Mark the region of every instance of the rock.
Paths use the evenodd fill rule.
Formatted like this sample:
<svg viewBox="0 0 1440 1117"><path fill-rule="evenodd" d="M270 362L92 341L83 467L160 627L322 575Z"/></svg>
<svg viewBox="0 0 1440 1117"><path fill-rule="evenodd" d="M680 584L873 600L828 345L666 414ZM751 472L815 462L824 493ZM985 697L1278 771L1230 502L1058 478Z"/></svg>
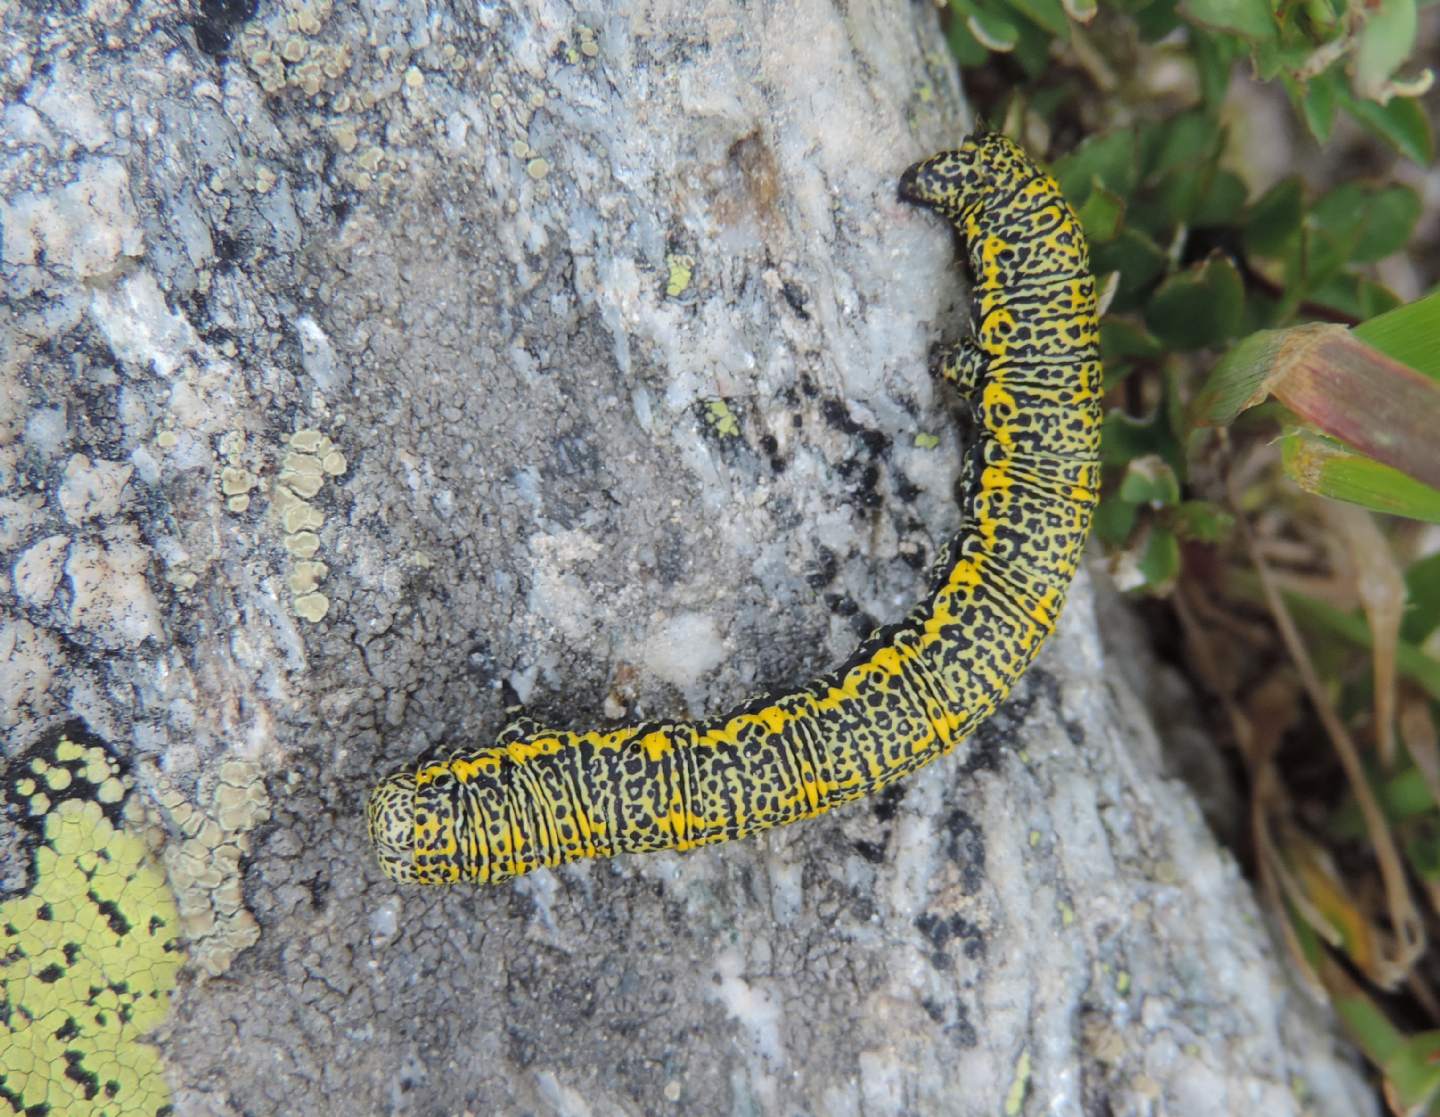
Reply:
<svg viewBox="0 0 1440 1117"><path fill-rule="evenodd" d="M578 723L617 713L705 712L833 665L875 624L901 615L957 518L953 497L962 438L925 368L928 346L963 329L962 286L947 231L894 196L900 171L965 131L951 67L930 6L683 5L616 14L540 1L523 7L202 3L188 27L171 4L93 2L72 7L15 6L3 16L5 285L0 452L6 757L61 722L80 717L126 760L191 943L169 1019L156 1036L179 1114L560 1112L1359 1113L1374 1111L1362 1077L1294 992L1234 860L1213 841L1188 790L1165 776L1151 722L1116 665L1148 651L1098 640L1091 585L1082 577L1057 637L1006 707L966 747L893 792L761 839L691 853L582 864L487 890L399 891L373 865L361 808L373 779L432 745L494 736L506 681L540 712ZM35 887L8 829L0 828L6 887Z"/></svg>

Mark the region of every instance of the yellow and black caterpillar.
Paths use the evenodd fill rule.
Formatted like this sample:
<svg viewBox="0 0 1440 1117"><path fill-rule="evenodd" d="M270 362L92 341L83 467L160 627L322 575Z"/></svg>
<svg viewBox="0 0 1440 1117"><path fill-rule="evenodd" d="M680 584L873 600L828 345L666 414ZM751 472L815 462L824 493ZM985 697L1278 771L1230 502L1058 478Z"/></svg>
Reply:
<svg viewBox="0 0 1440 1117"><path fill-rule="evenodd" d="M951 750L995 710L1053 630L1083 550L1098 493L1101 373L1095 288L1081 225L1053 180L1003 135L982 133L905 171L899 196L947 217L967 243L975 296L973 336L936 352L934 371L957 386L975 407L980 431L964 467L963 526L937 561L929 591L901 622L877 630L841 666L793 691L756 698L721 716L693 722L654 721L585 731L553 730L517 713L492 746L469 748L384 778L369 795L369 830L385 873L399 882L494 882L575 859L665 849L684 850L808 818L886 786Z"/></svg>

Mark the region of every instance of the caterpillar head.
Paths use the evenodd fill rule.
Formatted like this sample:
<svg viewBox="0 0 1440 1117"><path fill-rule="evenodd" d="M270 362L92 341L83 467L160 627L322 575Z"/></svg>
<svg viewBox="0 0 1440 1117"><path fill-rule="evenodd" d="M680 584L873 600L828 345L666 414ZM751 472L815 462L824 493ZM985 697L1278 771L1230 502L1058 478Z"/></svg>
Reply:
<svg viewBox="0 0 1440 1117"><path fill-rule="evenodd" d="M958 149L939 153L912 166L901 177L898 196L903 200L933 209L959 226L987 199L997 192L1018 187L1034 176L1033 165L1013 141L998 133L980 133L965 140Z"/></svg>
<svg viewBox="0 0 1440 1117"><path fill-rule="evenodd" d="M416 780L413 772L402 770L385 777L372 789L367 806L369 833L382 869L389 878L404 884L418 881L414 857L416 832L414 803L416 790Z"/></svg>

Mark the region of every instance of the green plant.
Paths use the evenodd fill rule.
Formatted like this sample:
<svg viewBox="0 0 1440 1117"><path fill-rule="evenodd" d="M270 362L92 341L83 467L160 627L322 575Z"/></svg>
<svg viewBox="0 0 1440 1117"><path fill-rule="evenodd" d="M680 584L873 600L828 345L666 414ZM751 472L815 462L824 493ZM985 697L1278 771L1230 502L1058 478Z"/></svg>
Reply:
<svg viewBox="0 0 1440 1117"><path fill-rule="evenodd" d="M1087 229L1107 311L1101 329L1109 397L1102 453L1107 477L1095 529L1121 586L1170 602L1189 670L1212 694L1247 774L1251 824L1245 854L1279 922L1298 973L1330 1001L1377 1071L1393 1113L1440 1113L1440 992L1430 987L1431 941L1440 935L1440 552L1421 526L1440 521L1440 291L1402 306L1375 265L1408 249L1422 201L1404 182L1351 175L1319 187L1294 175L1252 192L1228 122L1236 95L1290 105L1297 141L1320 166L1343 117L1406 161L1429 164L1435 142L1421 99L1432 77L1413 63L1418 29L1414 0L1345 5L1326 0L1280 5L1264 0L1142 0L1098 7L1080 0L950 0L947 31L984 116L1039 146L1067 149L1052 168Z"/></svg>

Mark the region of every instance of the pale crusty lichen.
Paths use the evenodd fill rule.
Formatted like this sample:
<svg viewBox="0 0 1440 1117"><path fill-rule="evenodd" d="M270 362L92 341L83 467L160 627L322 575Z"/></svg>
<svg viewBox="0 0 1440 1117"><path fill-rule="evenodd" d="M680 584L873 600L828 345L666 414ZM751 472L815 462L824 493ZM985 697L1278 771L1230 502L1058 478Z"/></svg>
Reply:
<svg viewBox="0 0 1440 1117"><path fill-rule="evenodd" d="M226 508L232 513L239 514L248 510L250 503L250 493L259 486L259 478L245 463L247 444L245 432L239 430L227 432L220 440L219 449L223 463L219 468L218 478L221 494L225 499Z"/></svg>
<svg viewBox="0 0 1440 1117"><path fill-rule="evenodd" d="M391 48L364 42L345 29L344 20L333 20L333 0L283 0L249 23L238 38L236 51L265 93L295 92L304 96L316 107L325 106L333 116L317 121L333 134L344 157L337 166L337 175L362 192L377 187L386 192L396 185L408 166L405 158L397 152L373 143L361 144L361 124L352 113L366 113L402 92L404 96L395 98L402 112L425 115L425 73L412 62L398 73L399 81L352 85L356 73L366 72L366 67L355 65L355 52L372 51L383 74L397 61ZM246 185L263 194L275 185L274 173L260 167ZM463 57L451 44L444 44L438 51L444 67L463 66ZM374 134L386 134L381 122Z"/></svg>
<svg viewBox="0 0 1440 1117"><path fill-rule="evenodd" d="M331 601L317 589L330 572L327 564L316 559L322 545L318 531L324 526L324 513L312 502L329 480L342 476L349 467L346 458L327 435L318 429L306 428L293 432L286 441L273 482L260 476L248 461L251 452L244 431L229 431L219 442L220 463L217 468L219 489L228 509L237 514L248 510L253 492L268 494L271 517L280 529L282 546L292 559L286 575L294 615L316 624L328 614ZM178 588L188 588L171 577Z"/></svg>
<svg viewBox="0 0 1440 1117"><path fill-rule="evenodd" d="M270 802L258 765L234 758L220 765L219 777L206 805L198 806L160 772L146 773L172 837L162 854L179 914L179 926L188 942L192 961L207 974L218 975L227 969L236 955L259 939L259 927L244 905L240 861L250 850L250 831L270 816Z"/></svg>
<svg viewBox="0 0 1440 1117"><path fill-rule="evenodd" d="M293 607L297 615L314 623L318 623L328 613L329 605L329 600L323 593L313 592L297 596L293 602Z"/></svg>
<svg viewBox="0 0 1440 1117"><path fill-rule="evenodd" d="M285 535L284 542L287 550L298 559L310 559L319 551L319 537L312 531L300 531Z"/></svg>
<svg viewBox="0 0 1440 1117"><path fill-rule="evenodd" d="M296 89L311 97L319 96L329 82L338 80L350 70L351 48L350 43L316 40L334 10L330 0L297 3L290 1L276 6L267 18L249 22L238 40L238 51L266 93L277 93L287 88Z"/></svg>
<svg viewBox="0 0 1440 1117"><path fill-rule="evenodd" d="M34 852L29 891L0 905L0 1095L16 1112L100 1115L168 1113L170 1097L157 1051L141 1039L163 1021L184 955L178 942L179 920L175 902L142 828L135 825L130 781L108 749L76 724L55 732L13 761L6 773L5 792L33 834Z"/></svg>
<svg viewBox="0 0 1440 1117"><path fill-rule="evenodd" d="M325 563L316 559L321 543L318 533L324 522L323 513L310 502L320 492L327 480L343 475L348 467L347 461L328 436L316 429L306 428L290 434L271 498L271 507L283 533L283 545L293 560L286 580L291 593L291 606L296 615L312 623L322 621L329 611L330 600L316 588L328 576L329 568Z"/></svg>

